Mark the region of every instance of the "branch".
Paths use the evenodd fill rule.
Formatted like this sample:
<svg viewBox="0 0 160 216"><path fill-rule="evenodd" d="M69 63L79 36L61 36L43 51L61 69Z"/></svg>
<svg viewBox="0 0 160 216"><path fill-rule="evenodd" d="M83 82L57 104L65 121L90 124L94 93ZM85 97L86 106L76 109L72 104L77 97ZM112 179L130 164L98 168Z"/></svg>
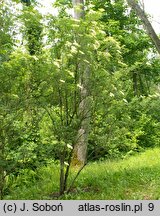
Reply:
<svg viewBox="0 0 160 216"><path fill-rule="evenodd" d="M141 7L137 4L135 0L127 0L128 5L134 10L137 15L141 20L142 21L145 28L149 37L150 37L156 48L159 54L160 54L160 40L154 30L152 26L145 13Z"/></svg>
<svg viewBox="0 0 160 216"><path fill-rule="evenodd" d="M70 185L70 186L66 192L67 193L69 193L73 187L75 181L78 177L80 173L84 168L87 164L87 162L85 162L83 166L79 169L76 175L72 181Z"/></svg>

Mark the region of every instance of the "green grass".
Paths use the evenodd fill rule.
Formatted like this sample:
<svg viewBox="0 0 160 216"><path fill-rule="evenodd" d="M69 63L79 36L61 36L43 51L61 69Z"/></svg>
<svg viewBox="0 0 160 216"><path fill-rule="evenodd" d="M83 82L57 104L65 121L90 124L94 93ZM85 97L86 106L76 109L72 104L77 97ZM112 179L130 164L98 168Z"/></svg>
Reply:
<svg viewBox="0 0 160 216"><path fill-rule="evenodd" d="M140 199L145 200L143 199L155 200L160 199L160 151L159 147L154 149L146 150L145 152L126 158L122 160L98 162L88 164L81 173L76 182L75 187L71 193L64 196L60 199L87 200L113 200L123 200L130 199L135 200ZM10 188L10 193L3 198L5 199L56 199L51 196L54 192L58 191L59 179L59 171L57 166L48 166L40 169L36 174L31 177L20 176L14 183ZM73 172L73 177L75 174Z"/></svg>

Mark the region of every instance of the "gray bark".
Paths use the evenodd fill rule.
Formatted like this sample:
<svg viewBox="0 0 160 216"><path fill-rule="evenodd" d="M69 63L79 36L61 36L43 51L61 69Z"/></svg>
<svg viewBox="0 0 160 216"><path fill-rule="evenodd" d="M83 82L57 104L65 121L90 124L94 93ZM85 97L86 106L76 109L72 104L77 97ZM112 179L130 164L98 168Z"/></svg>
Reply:
<svg viewBox="0 0 160 216"><path fill-rule="evenodd" d="M72 0L73 5L74 9L74 18L76 19L80 19L84 17L84 0Z"/></svg>
<svg viewBox="0 0 160 216"><path fill-rule="evenodd" d="M152 26L145 13L138 4L135 0L127 0L128 5L134 10L137 15L141 20L142 21L148 35L151 39L155 46L159 54L160 54L160 40L154 30Z"/></svg>
<svg viewBox="0 0 160 216"><path fill-rule="evenodd" d="M78 108L78 113L80 121L80 128L78 131L76 142L74 148L72 162L73 165L84 166L85 162L86 164L87 152L88 138L90 122L90 110L89 91L89 85L90 69L88 65L84 65L84 63L80 62L78 67L79 75L79 83L81 87L80 92L80 97L81 101ZM74 18L77 19L83 19L84 17L84 0L72 0L74 9Z"/></svg>
<svg viewBox="0 0 160 216"><path fill-rule="evenodd" d="M86 163L87 153L88 138L90 123L90 106L89 89L89 85L90 69L87 65L84 69L84 67L80 68L80 70L83 69L84 71L81 75L80 79L81 91L80 93L81 101L79 105L79 112L78 110L80 120L81 122L80 128L77 135L76 143L74 151L74 155L75 161L77 165L82 165L82 166Z"/></svg>

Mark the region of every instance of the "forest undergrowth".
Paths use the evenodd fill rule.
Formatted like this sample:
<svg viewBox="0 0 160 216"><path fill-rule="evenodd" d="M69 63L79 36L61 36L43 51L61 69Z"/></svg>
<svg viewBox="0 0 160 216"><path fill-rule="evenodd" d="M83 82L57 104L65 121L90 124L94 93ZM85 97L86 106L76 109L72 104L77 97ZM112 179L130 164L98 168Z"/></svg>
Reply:
<svg viewBox="0 0 160 216"><path fill-rule="evenodd" d="M67 194L61 197L56 197L59 185L59 165L50 165L41 168L35 171L23 170L23 173L16 177L8 179L8 184L11 184L4 198L5 199L29 200L44 199L50 200L54 199L73 200L126 200L130 199L135 200L143 199L141 200L156 200L160 199L160 148L156 148L152 149L149 149L141 153L121 159L113 160L108 160L96 162L89 163L84 169L77 180L74 187L69 194ZM72 176L70 177L73 178L76 171L76 169Z"/></svg>

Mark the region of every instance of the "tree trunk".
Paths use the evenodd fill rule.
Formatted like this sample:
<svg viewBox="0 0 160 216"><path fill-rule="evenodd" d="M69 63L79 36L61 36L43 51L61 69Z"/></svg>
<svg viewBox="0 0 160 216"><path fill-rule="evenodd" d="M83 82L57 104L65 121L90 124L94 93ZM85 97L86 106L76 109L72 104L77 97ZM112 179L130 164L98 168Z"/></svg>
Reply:
<svg viewBox="0 0 160 216"><path fill-rule="evenodd" d="M137 4L135 0L127 0L128 5L134 10L137 15L141 20L142 21L145 28L149 37L151 38L153 43L154 43L159 54L160 54L160 40L154 30L152 26L145 13L141 7Z"/></svg>
<svg viewBox="0 0 160 216"><path fill-rule="evenodd" d="M84 0L72 0L73 5L74 9L74 17L75 19L79 19L84 18Z"/></svg>
<svg viewBox="0 0 160 216"><path fill-rule="evenodd" d="M80 92L80 103L78 109L78 116L80 120L80 126L77 135L77 137L74 148L72 160L71 164L75 166L75 165L82 166L86 163L87 153L88 136L89 132L90 120L90 111L89 92L89 85L90 69L88 65L84 65L84 63L80 62L78 67L79 75L79 83L81 87ZM77 19L83 19L84 17L84 0L73 0L74 12L74 18Z"/></svg>

